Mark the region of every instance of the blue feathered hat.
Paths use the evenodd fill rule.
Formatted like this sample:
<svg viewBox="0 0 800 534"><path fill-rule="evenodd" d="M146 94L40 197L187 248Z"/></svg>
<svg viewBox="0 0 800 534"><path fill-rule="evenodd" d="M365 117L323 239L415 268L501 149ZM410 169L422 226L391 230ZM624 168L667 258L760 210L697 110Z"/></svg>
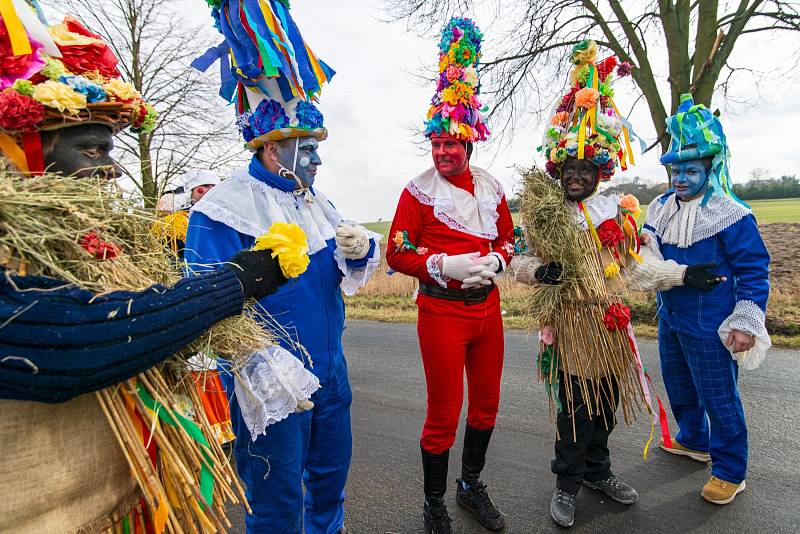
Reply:
<svg viewBox="0 0 800 534"><path fill-rule="evenodd" d="M266 142L308 136L312 136L321 141L327 137L322 115L315 105L324 83L330 81L335 72L317 57L305 41L290 14L288 0L208 0L216 26L225 38L224 42L208 51L193 62L193 66L204 71L219 58L222 62L221 72L222 82L220 93L227 101L236 103L237 122L248 149L256 150Z"/></svg>

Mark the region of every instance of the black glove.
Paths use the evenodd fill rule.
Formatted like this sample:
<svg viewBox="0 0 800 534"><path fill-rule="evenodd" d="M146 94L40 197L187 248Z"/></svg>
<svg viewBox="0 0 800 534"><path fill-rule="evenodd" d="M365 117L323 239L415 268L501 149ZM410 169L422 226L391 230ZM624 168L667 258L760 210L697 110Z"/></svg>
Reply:
<svg viewBox="0 0 800 534"><path fill-rule="evenodd" d="M537 281L544 284L553 285L561 284L561 277L563 269L562 264L552 261L548 263L540 266L535 271L534 276Z"/></svg>
<svg viewBox="0 0 800 534"><path fill-rule="evenodd" d="M257 251L245 250L239 252L230 259L230 267L238 278L242 286L245 298L252 298L260 299L273 293L288 280L282 273L277 257L271 258L272 250L266 249Z"/></svg>
<svg viewBox="0 0 800 534"><path fill-rule="evenodd" d="M707 293L723 281L723 277L709 271L718 265L714 263L703 264L688 266L684 275L684 285L694 288Z"/></svg>

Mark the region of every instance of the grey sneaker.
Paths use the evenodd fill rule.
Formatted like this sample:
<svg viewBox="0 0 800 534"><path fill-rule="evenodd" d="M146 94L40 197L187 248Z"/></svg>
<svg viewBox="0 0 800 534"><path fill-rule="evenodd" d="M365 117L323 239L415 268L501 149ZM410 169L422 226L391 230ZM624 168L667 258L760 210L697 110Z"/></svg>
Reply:
<svg viewBox="0 0 800 534"><path fill-rule="evenodd" d="M614 475L604 480L594 482L584 481L583 485L589 488L601 491L616 501L622 504L629 505L634 504L638 499L638 494L634 488L622 481Z"/></svg>
<svg viewBox="0 0 800 534"><path fill-rule="evenodd" d="M551 516L555 523L563 527L571 527L574 522L576 494L571 494L558 488L556 488L552 496L550 510Z"/></svg>

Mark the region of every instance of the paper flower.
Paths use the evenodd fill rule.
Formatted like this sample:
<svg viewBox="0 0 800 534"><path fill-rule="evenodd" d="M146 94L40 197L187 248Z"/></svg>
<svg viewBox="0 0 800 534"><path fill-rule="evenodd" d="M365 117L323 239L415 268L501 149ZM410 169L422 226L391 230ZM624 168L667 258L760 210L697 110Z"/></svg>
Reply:
<svg viewBox="0 0 800 534"><path fill-rule="evenodd" d="M626 194L621 197L619 204L621 208L627 211L636 219L641 213L641 209L639 200L635 196L631 194Z"/></svg>
<svg viewBox="0 0 800 534"><path fill-rule="evenodd" d="M477 71L474 66L470 66L464 69L464 74L462 80L466 83L473 87L477 87L479 83L479 79Z"/></svg>
<svg viewBox="0 0 800 534"><path fill-rule="evenodd" d="M106 94L102 87L99 85L82 76L69 75L71 76L60 76L59 81L68 85L74 90L85 95L88 103L93 103L106 101L108 99Z"/></svg>
<svg viewBox="0 0 800 534"><path fill-rule="evenodd" d="M249 119L249 125L253 138L263 135L277 129L289 127L290 123L289 119L280 103L271 99L261 101Z"/></svg>
<svg viewBox="0 0 800 534"><path fill-rule="evenodd" d="M79 242L80 246L83 248L96 259L101 260L107 260L114 259L118 255L120 251L119 247L110 242L104 240L99 237L96 232L92 231L83 236Z"/></svg>
<svg viewBox="0 0 800 534"><path fill-rule="evenodd" d="M555 114L551 120L551 125L556 126L562 126L567 124L569 120L569 113L563 111L555 113Z"/></svg>
<svg viewBox="0 0 800 534"><path fill-rule="evenodd" d="M75 91L67 85L53 80L48 80L34 87L33 98L48 107L57 109L63 113L76 114L81 110L86 108L87 103L86 96L81 93Z"/></svg>
<svg viewBox="0 0 800 534"><path fill-rule="evenodd" d="M613 262L609 264L604 268L604 275L606 279L612 279L619 275L620 271L620 267L617 263Z"/></svg>
<svg viewBox="0 0 800 534"><path fill-rule="evenodd" d="M121 74L117 68L118 60L112 51L99 35L92 33L73 17L67 15L62 23L50 27L50 31L62 54L61 60L71 73L80 74L96 71L103 76L109 78L118 78Z"/></svg>
<svg viewBox="0 0 800 534"><path fill-rule="evenodd" d="M396 232L392 240L398 250L404 245L405 239L404 232L402 231L396 231Z"/></svg>
<svg viewBox="0 0 800 534"><path fill-rule="evenodd" d="M624 77L630 75L632 71L632 66L628 61L624 61L618 65L616 73L620 77Z"/></svg>
<svg viewBox="0 0 800 534"><path fill-rule="evenodd" d="M598 91L592 88L583 88L575 93L575 104L579 107L586 109L590 109L596 105L599 95Z"/></svg>
<svg viewBox="0 0 800 534"><path fill-rule="evenodd" d="M37 40L29 39L33 53L15 56L12 50L10 38L5 24L0 20L0 90L5 89L12 86L17 79L26 79L32 76L40 70L44 64L41 52L42 45Z"/></svg>
<svg viewBox="0 0 800 534"><path fill-rule="evenodd" d="M12 89L20 94L30 97L33 95L34 85L30 80L25 80L19 79L13 84Z"/></svg>
<svg viewBox="0 0 800 534"><path fill-rule="evenodd" d="M49 79L58 81L57 80L66 74L66 70L62 62L57 59L48 56L45 61L45 65L40 72L41 75Z"/></svg>
<svg viewBox="0 0 800 534"><path fill-rule="evenodd" d="M131 102L134 100L141 98L141 94L135 89L133 85L118 78L112 78L102 85L102 89L109 95L113 96L116 100L124 102Z"/></svg>
<svg viewBox="0 0 800 534"><path fill-rule="evenodd" d="M614 303L608 309L603 319L604 324L608 330L615 331L627 328L628 324L630 323L631 317L630 309L625 305L621 303Z"/></svg>
<svg viewBox="0 0 800 534"><path fill-rule="evenodd" d="M306 234L298 225L287 223L273 223L270 227L268 233L257 238L253 250L271 250L273 258L277 257L282 271L286 278L296 278L305 272L310 262Z"/></svg>
<svg viewBox="0 0 800 534"><path fill-rule="evenodd" d="M573 64L578 65L593 63L595 62L598 50L596 42L591 40L584 40L573 46L571 59Z"/></svg>
<svg viewBox="0 0 800 534"><path fill-rule="evenodd" d="M600 224L597 230L598 237L603 246L610 248L617 246L620 242L624 240L624 233L622 229L615 219L609 219Z"/></svg>
<svg viewBox="0 0 800 534"><path fill-rule="evenodd" d="M44 117L44 106L39 102L28 96L19 93L11 89L6 89L0 93L0 128L10 131L22 131L34 129L35 125L42 121Z"/></svg>
<svg viewBox="0 0 800 534"><path fill-rule="evenodd" d="M297 104L295 110L296 117L298 122L297 127L302 128L313 129L322 128L324 119L322 113L310 102L301 100Z"/></svg>
<svg viewBox="0 0 800 534"><path fill-rule="evenodd" d="M538 335L540 342L548 346L553 345L554 341L555 332L553 327L549 325L544 325L540 330Z"/></svg>
<svg viewBox="0 0 800 534"><path fill-rule="evenodd" d="M153 224L152 229L153 234L160 237L185 241L189 222L187 212L183 211L177 211L177 212L164 216Z"/></svg>

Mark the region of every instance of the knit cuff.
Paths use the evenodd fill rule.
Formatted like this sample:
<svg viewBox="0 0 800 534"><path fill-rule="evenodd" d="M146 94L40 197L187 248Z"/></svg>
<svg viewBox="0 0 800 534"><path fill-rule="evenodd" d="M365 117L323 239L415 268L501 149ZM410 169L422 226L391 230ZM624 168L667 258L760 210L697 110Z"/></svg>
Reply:
<svg viewBox="0 0 800 534"><path fill-rule="evenodd" d="M231 268L227 266L223 266L215 270L201 273L192 277L203 284L207 285L210 299L204 299L204 304L208 303L208 311L214 311L217 318L214 322L240 314L243 309L245 299L242 285L238 278ZM198 309L197 313L203 313L206 309Z"/></svg>
<svg viewBox="0 0 800 534"><path fill-rule="evenodd" d="M536 271L542 264L541 260L537 257L533 255L527 255L523 256L515 256L511 261L508 267L509 275L517 282L532 285L537 283L535 276Z"/></svg>
<svg viewBox="0 0 800 534"><path fill-rule="evenodd" d="M642 248L641 256L642 261L631 266L627 271L629 289L643 291L665 291L683 285L686 266L677 263L673 260L666 260L660 259L648 248Z"/></svg>

